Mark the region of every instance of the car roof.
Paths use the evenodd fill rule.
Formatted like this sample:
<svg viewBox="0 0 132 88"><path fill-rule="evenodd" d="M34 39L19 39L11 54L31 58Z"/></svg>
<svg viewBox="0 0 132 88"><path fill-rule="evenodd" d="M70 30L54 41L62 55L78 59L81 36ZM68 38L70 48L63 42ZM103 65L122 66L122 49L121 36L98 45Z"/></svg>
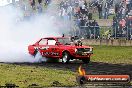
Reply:
<svg viewBox="0 0 132 88"><path fill-rule="evenodd" d="M70 38L68 37L46 37L43 39L49 39L54 38L52 39L64 38Z"/></svg>

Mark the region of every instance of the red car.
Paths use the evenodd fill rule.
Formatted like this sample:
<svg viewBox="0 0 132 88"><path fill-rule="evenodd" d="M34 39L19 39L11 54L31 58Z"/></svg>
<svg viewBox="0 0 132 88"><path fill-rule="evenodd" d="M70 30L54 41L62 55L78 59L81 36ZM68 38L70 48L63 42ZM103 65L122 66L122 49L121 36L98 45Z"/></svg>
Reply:
<svg viewBox="0 0 132 88"><path fill-rule="evenodd" d="M69 37L49 37L45 38L42 38L34 44L33 45L29 45L28 48L29 54L33 55L34 56L39 52L42 56L43 57L55 59L62 59L63 64L64 63L68 63L70 59L73 60L73 59L77 59L81 60L85 63L89 63L90 59L90 57L93 53L93 48L89 46L85 46L81 44L77 43L79 44L75 44L71 42Z"/></svg>

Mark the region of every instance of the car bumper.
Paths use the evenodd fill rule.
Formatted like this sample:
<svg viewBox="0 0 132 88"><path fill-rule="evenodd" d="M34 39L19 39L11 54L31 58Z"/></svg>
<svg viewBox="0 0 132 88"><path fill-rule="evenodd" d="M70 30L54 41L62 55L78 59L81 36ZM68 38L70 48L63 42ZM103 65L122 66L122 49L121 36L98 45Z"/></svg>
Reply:
<svg viewBox="0 0 132 88"><path fill-rule="evenodd" d="M94 53L92 52L84 52L80 53L75 53L74 58L83 59L84 58L88 58Z"/></svg>

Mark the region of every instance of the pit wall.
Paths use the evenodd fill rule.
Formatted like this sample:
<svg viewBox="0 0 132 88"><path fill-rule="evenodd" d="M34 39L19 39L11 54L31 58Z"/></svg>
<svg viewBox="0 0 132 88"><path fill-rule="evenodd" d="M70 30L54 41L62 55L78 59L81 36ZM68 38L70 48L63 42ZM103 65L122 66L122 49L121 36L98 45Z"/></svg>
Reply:
<svg viewBox="0 0 132 88"><path fill-rule="evenodd" d="M112 39L96 39L98 40L92 39L85 39L81 41L84 43L82 44L87 45L102 45L115 46L132 46L132 40L120 40L116 39L118 40Z"/></svg>

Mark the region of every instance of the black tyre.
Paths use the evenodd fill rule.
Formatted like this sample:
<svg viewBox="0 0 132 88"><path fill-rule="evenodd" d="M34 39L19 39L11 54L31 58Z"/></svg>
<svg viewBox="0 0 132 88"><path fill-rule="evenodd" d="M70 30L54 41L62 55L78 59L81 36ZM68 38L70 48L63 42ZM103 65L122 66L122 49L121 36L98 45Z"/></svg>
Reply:
<svg viewBox="0 0 132 88"><path fill-rule="evenodd" d="M70 58L70 54L68 52L64 52L62 58L62 63L69 63Z"/></svg>
<svg viewBox="0 0 132 88"><path fill-rule="evenodd" d="M86 64L88 64L90 62L90 58L86 58L88 59L82 59L82 62Z"/></svg>
<svg viewBox="0 0 132 88"><path fill-rule="evenodd" d="M38 52L38 49L35 49L34 52L33 56L35 57Z"/></svg>

